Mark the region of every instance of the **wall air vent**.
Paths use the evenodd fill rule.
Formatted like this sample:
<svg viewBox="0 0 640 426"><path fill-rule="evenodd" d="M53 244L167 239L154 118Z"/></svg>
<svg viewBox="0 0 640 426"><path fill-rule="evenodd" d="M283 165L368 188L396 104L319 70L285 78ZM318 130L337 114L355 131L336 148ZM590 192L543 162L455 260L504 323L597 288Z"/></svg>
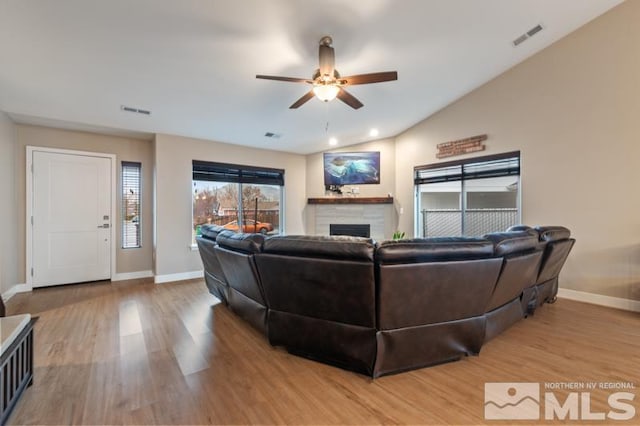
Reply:
<svg viewBox="0 0 640 426"><path fill-rule="evenodd" d="M525 33L516 38L512 43L514 47L515 47L521 44L525 41L539 32L543 29L543 27L540 23L529 30Z"/></svg>
<svg viewBox="0 0 640 426"><path fill-rule="evenodd" d="M145 115L150 116L152 111L139 108L129 107L130 106L121 105L121 110L128 112L136 113Z"/></svg>

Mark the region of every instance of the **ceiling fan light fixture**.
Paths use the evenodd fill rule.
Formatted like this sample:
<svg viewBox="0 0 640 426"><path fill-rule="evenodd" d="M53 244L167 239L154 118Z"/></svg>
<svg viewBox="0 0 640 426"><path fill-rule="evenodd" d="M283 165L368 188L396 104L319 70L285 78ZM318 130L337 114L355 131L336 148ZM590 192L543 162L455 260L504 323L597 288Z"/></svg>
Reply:
<svg viewBox="0 0 640 426"><path fill-rule="evenodd" d="M336 98L337 95L340 90L339 86L332 84L316 84L313 88L313 92L317 98L324 102L328 102Z"/></svg>

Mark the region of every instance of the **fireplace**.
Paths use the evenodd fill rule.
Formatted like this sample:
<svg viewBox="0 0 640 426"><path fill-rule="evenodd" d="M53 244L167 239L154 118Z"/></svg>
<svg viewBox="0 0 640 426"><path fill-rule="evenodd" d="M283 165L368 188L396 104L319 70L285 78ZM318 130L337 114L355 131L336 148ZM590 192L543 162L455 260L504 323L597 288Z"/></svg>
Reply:
<svg viewBox="0 0 640 426"><path fill-rule="evenodd" d="M370 224L329 224L330 231L330 235L344 235L370 238Z"/></svg>

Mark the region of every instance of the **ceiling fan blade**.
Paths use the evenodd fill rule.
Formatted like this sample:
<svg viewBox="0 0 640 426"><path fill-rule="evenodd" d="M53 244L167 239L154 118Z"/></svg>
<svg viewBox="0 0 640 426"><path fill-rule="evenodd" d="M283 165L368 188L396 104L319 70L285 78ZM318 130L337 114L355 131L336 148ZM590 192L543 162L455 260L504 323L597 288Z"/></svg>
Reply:
<svg viewBox="0 0 640 426"><path fill-rule="evenodd" d="M306 79L300 78L294 78L290 77L274 76L260 75L256 75L256 78L261 79L273 80L289 82L307 83L312 84L313 82L314 81Z"/></svg>
<svg viewBox="0 0 640 426"><path fill-rule="evenodd" d="M358 109L364 105L359 101L359 100L342 88L340 88L340 90L337 95L337 98L351 107L355 109Z"/></svg>
<svg viewBox="0 0 640 426"><path fill-rule="evenodd" d="M397 80L398 76L396 71L390 71L388 72L380 72L367 74L363 74L344 77L340 77L340 81L346 81L346 85L351 85L366 84L384 82Z"/></svg>
<svg viewBox="0 0 640 426"><path fill-rule="evenodd" d="M311 90L308 92L295 102L288 108L292 109L295 109L299 107L314 97L314 93L313 90Z"/></svg>
<svg viewBox="0 0 640 426"><path fill-rule="evenodd" d="M333 77L334 73L335 61L335 57L334 48L328 45L320 44L319 49L319 67L320 75L327 75Z"/></svg>

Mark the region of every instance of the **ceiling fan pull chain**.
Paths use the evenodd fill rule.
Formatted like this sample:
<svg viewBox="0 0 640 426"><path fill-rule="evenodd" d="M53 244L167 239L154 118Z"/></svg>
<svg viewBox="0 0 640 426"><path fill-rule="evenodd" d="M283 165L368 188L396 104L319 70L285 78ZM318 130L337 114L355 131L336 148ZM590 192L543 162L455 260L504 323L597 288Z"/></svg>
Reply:
<svg viewBox="0 0 640 426"><path fill-rule="evenodd" d="M328 135L330 122L330 117L329 104L327 103L325 103L325 114L326 120L325 131Z"/></svg>

